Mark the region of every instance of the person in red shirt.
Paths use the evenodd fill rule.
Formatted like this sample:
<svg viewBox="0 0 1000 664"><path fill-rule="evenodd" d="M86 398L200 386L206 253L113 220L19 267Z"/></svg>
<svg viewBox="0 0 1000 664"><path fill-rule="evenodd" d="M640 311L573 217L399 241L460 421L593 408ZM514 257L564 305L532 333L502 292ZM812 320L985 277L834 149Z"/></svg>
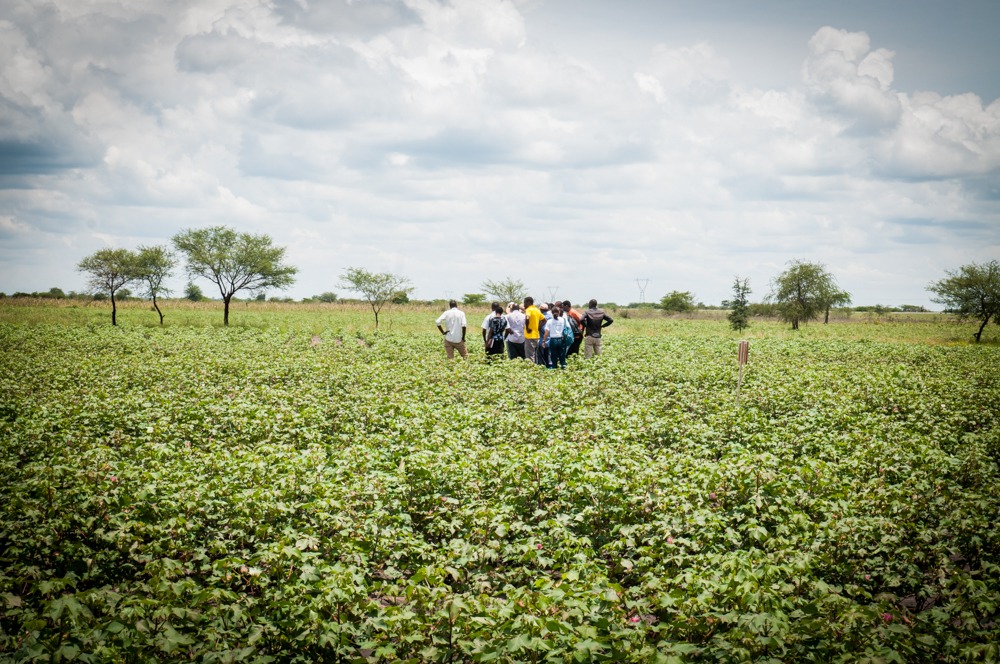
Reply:
<svg viewBox="0 0 1000 664"><path fill-rule="evenodd" d="M580 346L583 342L582 323L582 317L580 313L573 309L570 300L562 301L562 309L566 315L572 318L576 323L576 328L573 330L574 334L574 339L566 355L578 354Z"/></svg>

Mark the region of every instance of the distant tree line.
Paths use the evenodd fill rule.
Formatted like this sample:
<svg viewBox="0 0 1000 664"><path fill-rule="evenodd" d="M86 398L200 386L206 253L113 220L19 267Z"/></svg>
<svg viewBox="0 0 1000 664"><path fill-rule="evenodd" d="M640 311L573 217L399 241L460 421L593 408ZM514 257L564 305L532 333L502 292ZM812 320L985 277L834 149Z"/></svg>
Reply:
<svg viewBox="0 0 1000 664"><path fill-rule="evenodd" d="M260 302L266 299L265 289L290 287L299 269L284 263L285 247L275 247L270 236L241 233L224 226L185 230L172 237L173 248L184 256L188 278L183 297L196 302L207 298L193 279L202 278L216 285L224 305L224 325L229 325L229 306L238 291L251 291ZM750 280L736 275L732 288L733 295L715 308L696 301L693 292L672 290L655 303L641 303L628 306L658 308L667 313L683 313L698 309L717 308L728 310L727 318L733 330L745 330L754 316L766 316L782 318L796 331L802 323L820 318L828 324L831 310L851 305L852 295L841 288L823 264L794 259L788 263L788 268L771 281L770 290L763 302L750 303ZM102 249L83 259L77 268L88 275L91 294L65 293L57 287L41 293L16 293L11 296L56 299L110 298L112 305L112 325L116 324L116 302L133 294L126 286L136 286L140 297L150 298L163 324L158 298L171 292L163 285L177 264L176 253L163 246L139 246L134 252L126 249ZM1000 325L1000 262L995 260L982 264L970 263L947 273L947 277L926 286L935 301L961 320L974 320L980 325L973 335L977 343L990 320ZM413 289L406 277L386 272L372 272L360 267L349 267L340 277L340 287L356 293L371 307L377 329L380 313L387 304L406 304ZM482 293L465 293L461 301L468 306L481 306L490 298L503 302L520 302L529 292L522 281L509 277L481 282ZM928 311L922 306L905 304L898 306L876 305L854 307L852 311L880 314L896 312L911 313ZM303 302L337 303L338 294L328 291L303 300ZM278 301L292 302L292 298L271 298Z"/></svg>
<svg viewBox="0 0 1000 664"><path fill-rule="evenodd" d="M762 303L749 303L746 298L750 291L749 280L737 276L733 288L733 298L722 302L723 307L731 310L728 317L733 330L741 330L749 326L749 318L756 316L776 316L791 324L792 329L798 329L801 323L823 317L824 323L828 323L831 309L851 305L852 295L839 287L833 275L822 264L796 260L790 261L788 268L772 280L769 294ZM927 290L934 294L933 301L945 305L945 312L957 315L959 319L976 321L980 326L973 335L976 342L980 342L982 333L991 320L1000 326L1000 262L995 260L982 264L970 263L955 270L945 272L948 276L927 286ZM669 313L682 313L696 308L693 294L687 291L671 291L660 300L658 307ZM905 304L897 307L878 305L853 307L853 311L883 314L892 312L915 313L928 311L922 306Z"/></svg>

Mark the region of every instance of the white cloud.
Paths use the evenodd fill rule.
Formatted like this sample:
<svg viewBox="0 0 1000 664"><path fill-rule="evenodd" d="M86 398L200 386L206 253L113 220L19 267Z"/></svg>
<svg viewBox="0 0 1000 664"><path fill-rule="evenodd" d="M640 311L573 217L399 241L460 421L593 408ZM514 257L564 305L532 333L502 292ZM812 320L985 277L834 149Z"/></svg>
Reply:
<svg viewBox="0 0 1000 664"><path fill-rule="evenodd" d="M634 77L641 90L653 96L658 104L664 104L667 99L663 85L657 78L651 75L640 72L635 72Z"/></svg>
<svg viewBox="0 0 1000 664"><path fill-rule="evenodd" d="M813 257L850 272L867 289L863 255L910 266L921 243L953 244L981 256L999 243L997 203L981 195L1000 169L1000 101L985 106L977 96L895 91L897 56L862 33L824 27L801 47L801 77L782 86L752 87L734 75L740 46L698 33L682 44L642 42L620 52L591 42L575 50L551 39L533 4L481 0L306 3L293 0L118 4L58 2L42 7L24 1L0 20L0 242L32 242L23 229L66 237L73 248L60 259L71 264L98 242L166 241L179 228L219 222L274 235L301 269L297 297L332 289L338 269L356 263L379 269L406 268L424 297L475 290L483 278L511 273L514 249L526 253L563 249L522 276L536 289L557 282L567 297L633 298L636 272L649 274L653 288L693 290L709 302L727 296L733 272L752 274L759 293L770 271L792 257ZM53 284L0 286L33 291Z"/></svg>
<svg viewBox="0 0 1000 664"><path fill-rule="evenodd" d="M893 126L899 119L901 107L898 95L889 88L893 77L892 52L884 49L869 51L869 37L863 33L853 33L824 26L810 40L810 55L803 68L803 78L810 91L818 101L843 114L848 123L867 132L884 130Z"/></svg>
<svg viewBox="0 0 1000 664"><path fill-rule="evenodd" d="M879 155L888 173L897 173L905 177L959 177L964 175L994 173L1000 168L1000 99L984 108L979 98L972 94L944 97L931 93L921 93L911 97L903 96L904 112L896 132L880 148Z"/></svg>
<svg viewBox="0 0 1000 664"><path fill-rule="evenodd" d="M512 2L497 2L493 0L462 0L444 3L433 0L405 0L405 4L420 16L427 31L451 43L468 45L489 44L499 46L522 46L526 41L524 19Z"/></svg>

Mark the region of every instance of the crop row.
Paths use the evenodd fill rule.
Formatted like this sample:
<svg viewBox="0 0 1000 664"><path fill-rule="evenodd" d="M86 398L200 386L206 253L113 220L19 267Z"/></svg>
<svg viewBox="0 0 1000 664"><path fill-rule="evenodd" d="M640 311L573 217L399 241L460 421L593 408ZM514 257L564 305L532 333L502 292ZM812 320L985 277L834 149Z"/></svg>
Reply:
<svg viewBox="0 0 1000 664"><path fill-rule="evenodd" d="M734 343L726 338L610 337L603 357L553 373L519 362L445 362L435 335L348 335L328 328L314 344L307 333L261 329L117 329L1 325L0 332L0 661L768 661L996 661L1000 632L1000 428L1000 353L997 349L854 342L756 340L737 407Z"/></svg>

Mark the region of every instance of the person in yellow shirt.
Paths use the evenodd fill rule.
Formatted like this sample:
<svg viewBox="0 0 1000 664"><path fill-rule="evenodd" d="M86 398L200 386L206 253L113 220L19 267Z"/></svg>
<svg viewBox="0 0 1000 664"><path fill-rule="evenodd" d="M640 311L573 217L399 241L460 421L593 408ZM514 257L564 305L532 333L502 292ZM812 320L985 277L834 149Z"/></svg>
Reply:
<svg viewBox="0 0 1000 664"><path fill-rule="evenodd" d="M524 330L525 344L524 348L525 352L525 357L531 361L537 363L537 350L540 339L540 335L541 321L544 321L544 316L540 310L534 304L534 299L529 296L524 298L525 329Z"/></svg>

